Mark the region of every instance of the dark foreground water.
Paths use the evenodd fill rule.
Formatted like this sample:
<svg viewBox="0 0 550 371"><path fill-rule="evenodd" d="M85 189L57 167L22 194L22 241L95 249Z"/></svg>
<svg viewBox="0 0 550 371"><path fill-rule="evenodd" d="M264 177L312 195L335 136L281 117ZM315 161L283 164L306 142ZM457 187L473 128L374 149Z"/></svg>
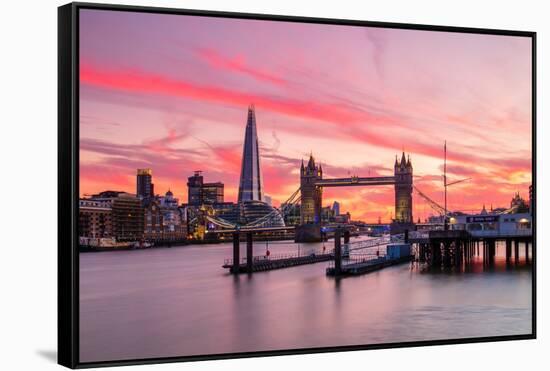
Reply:
<svg viewBox="0 0 550 371"><path fill-rule="evenodd" d="M129 251L121 251L80 254L80 353L82 362L301 348L506 335L526 334L531 332L531 269L523 263L523 245L519 265L508 269L503 259L504 249L500 245L494 269L484 271L481 256L467 273L426 273L419 267L406 264L361 276L337 280L325 276L326 262L248 275L232 276L221 268L224 258L231 257L231 244L217 244ZM297 245L292 243L273 243L269 248L272 254L298 251ZM255 244L255 256L265 252L265 241ZM300 245L302 254L313 248L319 249L323 244Z"/></svg>

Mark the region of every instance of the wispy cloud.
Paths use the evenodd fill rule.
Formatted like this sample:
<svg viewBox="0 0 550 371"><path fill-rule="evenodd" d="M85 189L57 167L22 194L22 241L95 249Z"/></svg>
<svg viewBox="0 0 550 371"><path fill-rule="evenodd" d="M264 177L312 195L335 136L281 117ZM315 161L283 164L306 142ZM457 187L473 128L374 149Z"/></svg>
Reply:
<svg viewBox="0 0 550 371"><path fill-rule="evenodd" d="M232 58L225 57L213 49L207 48L197 48L196 53L209 64L214 67L220 69L230 72L234 72L246 75L262 82L265 82L279 86L283 86L287 85L287 81L283 78L278 76L273 73L255 68L246 63L246 59L244 55L238 55Z"/></svg>
<svg viewBox="0 0 550 371"><path fill-rule="evenodd" d="M80 70L80 79L81 83L97 87L122 91L129 93L148 94L156 94L201 100L235 105L241 107L245 107L252 102L263 109L273 112L318 121L332 123L336 122L351 123L375 121L380 122L389 121L389 118L379 117L358 109L341 104L307 101L282 97L274 97L269 95L253 94L211 85L202 85L191 82L137 69L128 68L122 69L116 69L103 66L96 66L82 60Z"/></svg>

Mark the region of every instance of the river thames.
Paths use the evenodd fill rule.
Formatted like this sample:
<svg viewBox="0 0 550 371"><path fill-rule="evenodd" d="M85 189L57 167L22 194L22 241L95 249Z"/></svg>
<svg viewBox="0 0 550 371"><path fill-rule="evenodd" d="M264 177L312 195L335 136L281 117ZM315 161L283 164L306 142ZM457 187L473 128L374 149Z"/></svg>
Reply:
<svg viewBox="0 0 550 371"><path fill-rule="evenodd" d="M232 244L217 244L80 254L80 361L85 362L288 349L493 336L531 334L532 268L524 264L523 255L518 265L506 266L503 245L498 245L495 267L485 269L480 255L466 272L426 272L419 265L408 263L361 276L337 280L324 274L328 262L233 277L220 267L232 254ZM271 254L302 253L322 249L322 244L295 244L291 242L269 243ZM265 254L266 242L256 242L253 255ZM332 248L333 240L326 243L327 249ZM245 246L241 242L241 257Z"/></svg>

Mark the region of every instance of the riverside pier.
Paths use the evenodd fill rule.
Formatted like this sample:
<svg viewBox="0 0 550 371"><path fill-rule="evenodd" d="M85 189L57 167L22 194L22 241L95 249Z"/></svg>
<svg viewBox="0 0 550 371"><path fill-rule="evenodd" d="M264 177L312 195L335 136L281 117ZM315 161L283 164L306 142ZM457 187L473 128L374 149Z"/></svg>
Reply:
<svg viewBox="0 0 550 371"><path fill-rule="evenodd" d="M428 241L424 242L418 244L419 258L420 262L425 262L434 268L442 268L459 267L470 262L474 256L482 256L484 265L490 266L494 265L496 253L496 246L497 242L504 242L506 250L505 258L507 264L518 263L520 258L520 243L524 250L524 258L526 264L530 264L532 259L529 254L529 248L532 244L533 238L530 230L526 231L518 230L513 233L499 233L499 231L489 234L474 231L458 230L448 230L446 231L430 231Z"/></svg>
<svg viewBox="0 0 550 371"><path fill-rule="evenodd" d="M342 230L338 229L335 236L335 254L334 263L329 266L326 270L326 276L341 276L358 275L367 273L382 269L394 265L411 261L414 257L411 253L411 247L408 241L408 230L403 234L404 242L387 244L385 254L380 254L379 250L374 253L358 254L350 255L349 252L357 249L370 248L376 247L387 243L386 239L370 240L367 246L361 241L350 243L348 231L344 232L344 246L348 254L344 261L343 257L340 238Z"/></svg>
<svg viewBox="0 0 550 371"><path fill-rule="evenodd" d="M253 237L255 233L271 231L274 228L261 228L255 230L233 231L232 235L233 243L233 258L225 260L222 267L229 270L230 273L234 274L259 272L292 267L306 264L310 264L327 261L334 259L334 250L327 250L317 253L313 253L306 255L294 254L276 255L254 256L253 251ZM246 257L240 258L240 245L241 235L245 235L246 247Z"/></svg>

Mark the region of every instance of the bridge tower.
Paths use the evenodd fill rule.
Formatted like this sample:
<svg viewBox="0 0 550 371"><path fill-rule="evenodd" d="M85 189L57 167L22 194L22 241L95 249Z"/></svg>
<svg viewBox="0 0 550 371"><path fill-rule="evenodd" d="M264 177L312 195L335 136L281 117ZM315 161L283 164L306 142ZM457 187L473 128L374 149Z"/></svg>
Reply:
<svg viewBox="0 0 550 371"><path fill-rule="evenodd" d="M409 156L406 160L404 151L400 161L396 158L394 166L395 186L395 216L394 223L400 224L405 227L413 224L412 208L413 206L412 202L413 182L413 169Z"/></svg>
<svg viewBox="0 0 550 371"><path fill-rule="evenodd" d="M315 164L315 161L311 153L307 166L302 162L300 173L301 198L300 221L300 225L309 224L320 224L322 201L322 188L315 185L315 182L322 179L322 167Z"/></svg>
<svg viewBox="0 0 550 371"><path fill-rule="evenodd" d="M301 196L300 219L300 225L296 226L295 233L295 242L318 242L322 240L321 227L322 188L317 186L316 182L322 179L322 170L321 165L317 166L311 153L307 166L304 166L303 160L300 170L300 187Z"/></svg>

